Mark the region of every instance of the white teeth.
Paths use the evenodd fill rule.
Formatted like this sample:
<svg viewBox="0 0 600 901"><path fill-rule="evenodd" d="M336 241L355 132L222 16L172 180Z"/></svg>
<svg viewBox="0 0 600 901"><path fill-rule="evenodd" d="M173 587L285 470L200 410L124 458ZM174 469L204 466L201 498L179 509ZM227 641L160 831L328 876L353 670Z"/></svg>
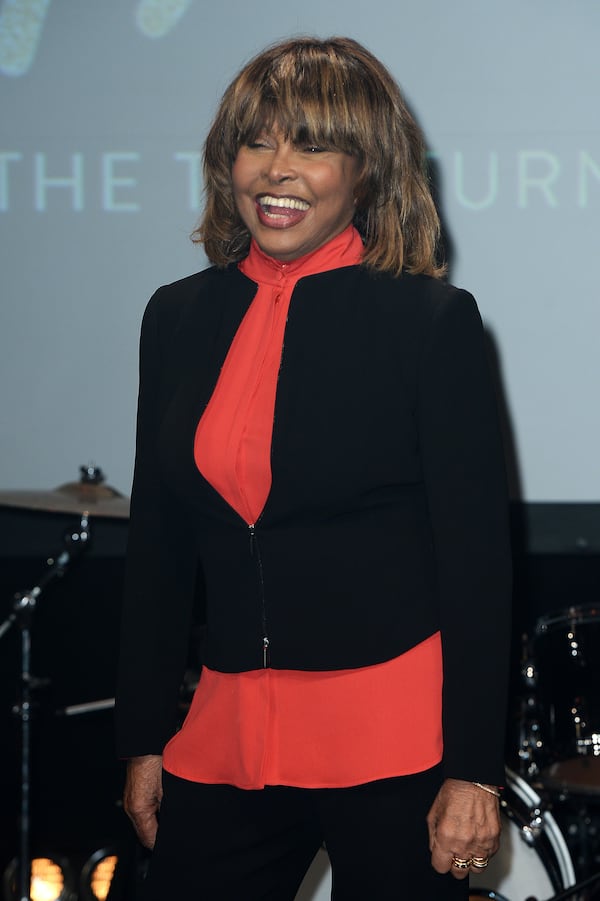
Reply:
<svg viewBox="0 0 600 901"><path fill-rule="evenodd" d="M267 195L260 198L259 202L262 207L277 207L305 211L309 209L310 204L304 201L298 199L285 197L276 197Z"/></svg>

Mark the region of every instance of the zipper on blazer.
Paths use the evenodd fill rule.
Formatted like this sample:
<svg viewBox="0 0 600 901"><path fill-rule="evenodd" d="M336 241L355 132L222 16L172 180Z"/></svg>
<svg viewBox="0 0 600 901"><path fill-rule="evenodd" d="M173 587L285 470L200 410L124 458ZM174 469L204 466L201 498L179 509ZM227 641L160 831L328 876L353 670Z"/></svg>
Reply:
<svg viewBox="0 0 600 901"><path fill-rule="evenodd" d="M269 652L270 646L270 640L268 636L266 609L266 605L262 561L256 533L256 522L248 526L250 538L250 554L256 560L261 599L262 611L262 644L263 668L268 668L270 664ZM284 334L282 342L281 354L277 377L277 387L282 369L285 346L285 335L289 320L290 313L288 308L284 330ZM272 438L270 451L271 463L273 455L273 438ZM275 420L276 410L274 410L273 419L273 436L275 432L274 426ZM263 513L261 513L258 519L260 519Z"/></svg>
<svg viewBox="0 0 600 901"><path fill-rule="evenodd" d="M261 601L261 621L263 637L262 642L263 668L268 668L269 664L269 653L270 641L268 635L266 611L266 605L262 561L256 533L256 524L251 524L248 526L250 538L250 554L256 560L256 564L259 584Z"/></svg>

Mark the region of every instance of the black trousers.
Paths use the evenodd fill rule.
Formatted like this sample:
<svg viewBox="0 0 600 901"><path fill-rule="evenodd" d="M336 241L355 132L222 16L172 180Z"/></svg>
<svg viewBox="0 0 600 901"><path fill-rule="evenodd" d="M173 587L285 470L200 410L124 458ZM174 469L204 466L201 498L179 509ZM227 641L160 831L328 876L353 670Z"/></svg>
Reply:
<svg viewBox="0 0 600 901"><path fill-rule="evenodd" d="M325 843L332 866L332 898L338 901L465 901L468 897L467 880L459 882L449 875L438 875L431 867L425 818L440 783L439 767L421 774L378 781L344 789L308 789L276 786L250 791L227 786L192 783L165 773L159 830L144 889L144 901L293 901L304 876L320 846Z"/></svg>

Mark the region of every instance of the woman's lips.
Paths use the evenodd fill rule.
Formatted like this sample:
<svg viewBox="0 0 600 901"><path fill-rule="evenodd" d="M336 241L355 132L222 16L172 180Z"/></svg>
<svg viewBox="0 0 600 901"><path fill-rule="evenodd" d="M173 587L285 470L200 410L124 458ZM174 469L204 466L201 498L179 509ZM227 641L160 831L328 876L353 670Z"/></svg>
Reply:
<svg viewBox="0 0 600 901"><path fill-rule="evenodd" d="M272 195L261 195L256 200L257 215L261 224L271 228L287 228L295 225L303 219L310 208L310 204L300 198L292 197L279 197Z"/></svg>

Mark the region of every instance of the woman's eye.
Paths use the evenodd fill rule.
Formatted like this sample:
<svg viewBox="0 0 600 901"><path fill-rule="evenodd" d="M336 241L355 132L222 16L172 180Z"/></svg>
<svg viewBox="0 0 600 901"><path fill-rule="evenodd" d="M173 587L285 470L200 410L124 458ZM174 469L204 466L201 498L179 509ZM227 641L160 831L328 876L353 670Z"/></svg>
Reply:
<svg viewBox="0 0 600 901"><path fill-rule="evenodd" d="M322 147L318 145L307 145L303 148L305 152L310 153L320 153L325 151L325 148Z"/></svg>

